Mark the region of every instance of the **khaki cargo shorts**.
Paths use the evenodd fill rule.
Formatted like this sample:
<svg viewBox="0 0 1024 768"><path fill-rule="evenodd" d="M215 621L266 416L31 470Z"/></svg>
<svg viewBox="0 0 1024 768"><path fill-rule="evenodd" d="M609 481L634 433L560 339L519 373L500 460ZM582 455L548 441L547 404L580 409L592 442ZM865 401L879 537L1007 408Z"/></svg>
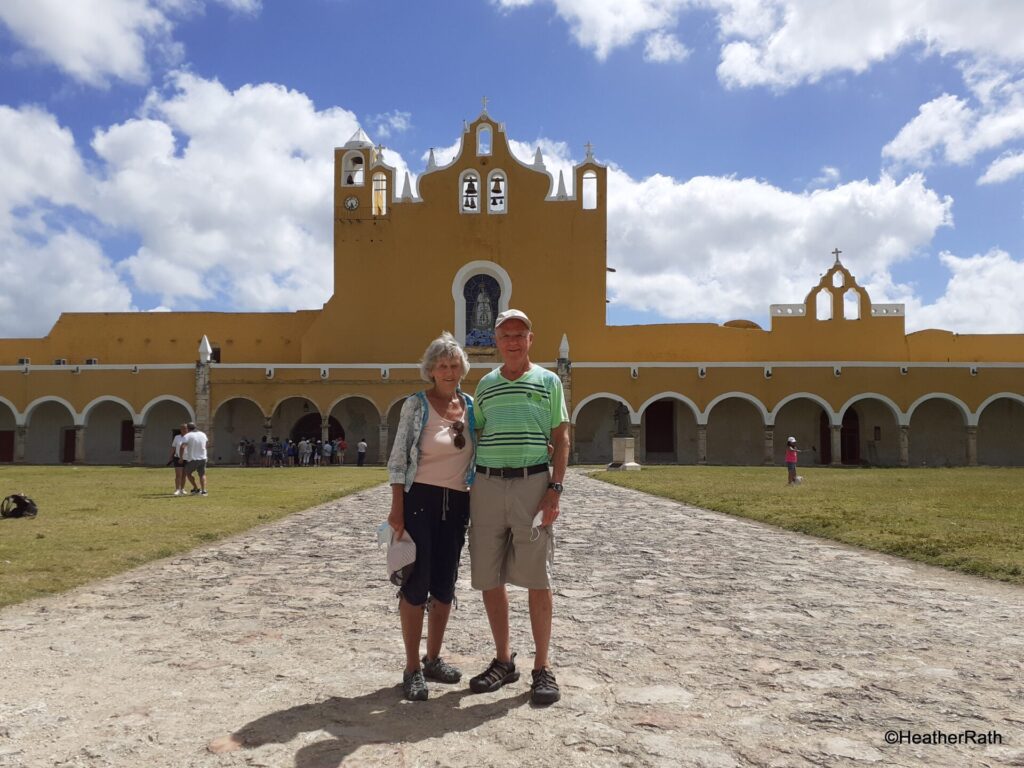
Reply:
<svg viewBox="0 0 1024 768"><path fill-rule="evenodd" d="M507 479L486 476L478 471L471 489L469 542L471 565L471 584L474 589L486 590L509 584L531 589L551 589L555 538L551 526L532 529L532 523L551 478L546 471L522 478Z"/></svg>

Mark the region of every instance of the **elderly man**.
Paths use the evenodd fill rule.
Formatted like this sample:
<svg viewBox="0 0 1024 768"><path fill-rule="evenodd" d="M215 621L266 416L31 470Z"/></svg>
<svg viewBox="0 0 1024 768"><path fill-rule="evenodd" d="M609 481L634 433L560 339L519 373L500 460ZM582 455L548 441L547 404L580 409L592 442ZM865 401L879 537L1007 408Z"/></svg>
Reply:
<svg viewBox="0 0 1024 768"><path fill-rule="evenodd" d="M533 341L532 323L525 313L512 308L496 316L494 337L504 364L483 377L476 391L476 425L482 431L478 442L476 478L471 491L471 515L470 540L472 587L481 590L497 653L486 670L469 681L473 693L492 692L520 678L510 647L509 608L506 583L527 588L535 651L531 698L535 704L551 704L561 698L557 682L547 663L552 621L551 569L554 547L553 524L559 515L559 501L569 453L568 415L559 376L530 362L529 351ZM549 442L553 446L552 467L549 471Z"/></svg>

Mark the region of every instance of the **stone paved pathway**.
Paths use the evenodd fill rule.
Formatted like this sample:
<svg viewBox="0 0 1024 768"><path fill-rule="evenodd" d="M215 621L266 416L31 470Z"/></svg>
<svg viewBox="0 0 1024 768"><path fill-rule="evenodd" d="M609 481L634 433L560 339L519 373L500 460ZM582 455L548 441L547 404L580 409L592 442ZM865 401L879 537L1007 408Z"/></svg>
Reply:
<svg viewBox="0 0 1024 768"><path fill-rule="evenodd" d="M899 561L628 491L571 473L560 525L553 656L565 699L547 710L530 706L525 679L495 694L470 696L464 687L434 685L428 703L402 703L399 685L402 656L396 609L372 531L385 514L389 491L384 486L312 509L247 534L62 595L0 611L0 767L257 766L316 768L344 765L559 766L1024 766L1024 590ZM447 656L472 675L493 655L481 603L462 579L462 601L449 629ZM885 731L960 732L999 732L1002 745L886 745ZM531 649L524 592L513 593L513 643L528 671Z"/></svg>

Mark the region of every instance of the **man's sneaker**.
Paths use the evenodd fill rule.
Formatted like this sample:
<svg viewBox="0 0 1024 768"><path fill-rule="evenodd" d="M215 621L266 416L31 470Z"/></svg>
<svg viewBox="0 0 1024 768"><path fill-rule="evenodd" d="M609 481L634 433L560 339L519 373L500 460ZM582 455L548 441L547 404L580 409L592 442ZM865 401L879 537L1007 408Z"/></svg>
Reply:
<svg viewBox="0 0 1024 768"><path fill-rule="evenodd" d="M407 700L414 701L424 701L428 699L429 691L426 685L422 670L418 669L412 672L407 672L403 673L403 683L404 695Z"/></svg>
<svg viewBox="0 0 1024 768"><path fill-rule="evenodd" d="M203 489L200 493L200 495L204 496L208 495L208 491L204 490Z"/></svg>
<svg viewBox="0 0 1024 768"><path fill-rule="evenodd" d="M428 679L444 683L457 683L461 678L462 674L460 670L445 661L439 656L433 660L428 660L427 656L422 657L422 669L424 677Z"/></svg>
<svg viewBox="0 0 1024 768"><path fill-rule="evenodd" d="M545 667L541 669L532 671L531 700L534 704L541 705L548 705L557 702L560 698L560 691L554 675L549 668Z"/></svg>
<svg viewBox="0 0 1024 768"><path fill-rule="evenodd" d="M190 491L190 495L197 495L201 492L198 488L194 488Z"/></svg>
<svg viewBox="0 0 1024 768"><path fill-rule="evenodd" d="M496 691L505 685L519 680L520 674L516 671L514 661L516 654L513 652L509 662L502 662L494 657L487 669L482 673L470 679L470 688L472 692L477 693L491 692Z"/></svg>
<svg viewBox="0 0 1024 768"><path fill-rule="evenodd" d="M184 491L180 489L176 489L173 495L177 497L180 496L184 495Z"/></svg>

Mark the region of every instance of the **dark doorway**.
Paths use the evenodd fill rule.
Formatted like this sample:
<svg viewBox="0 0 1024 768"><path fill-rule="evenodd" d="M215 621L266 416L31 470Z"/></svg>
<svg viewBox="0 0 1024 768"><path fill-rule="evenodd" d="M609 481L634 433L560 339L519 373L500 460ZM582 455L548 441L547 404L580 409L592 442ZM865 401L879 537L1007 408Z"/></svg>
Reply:
<svg viewBox="0 0 1024 768"><path fill-rule="evenodd" d="M675 433L674 414L674 401L670 399L656 401L649 405L645 412L646 428L645 446L648 457L652 454L674 454L675 449L674 440Z"/></svg>
<svg viewBox="0 0 1024 768"><path fill-rule="evenodd" d="M821 447L820 454L822 465L830 465L832 461L831 449L832 450L831 438L830 421L826 413L823 410L820 415L819 424L819 443Z"/></svg>
<svg viewBox="0 0 1024 768"><path fill-rule="evenodd" d="M14 454L15 434L14 430L0 430L0 462L7 463L13 462L14 458Z"/></svg>
<svg viewBox="0 0 1024 768"><path fill-rule="evenodd" d="M291 431L290 438L296 442L304 438L316 440L321 438L321 429L322 417L317 413L309 413L299 419ZM345 439L345 432L340 423L333 416L329 418L328 439L333 440L340 438Z"/></svg>
<svg viewBox="0 0 1024 768"><path fill-rule="evenodd" d="M847 411L843 418L841 430L841 463L847 465L858 465L860 461L860 444L859 417L856 411L851 407Z"/></svg>
<svg viewBox="0 0 1024 768"><path fill-rule="evenodd" d="M76 430L72 429L65 429L63 433L63 440L62 463L73 463L75 459Z"/></svg>

